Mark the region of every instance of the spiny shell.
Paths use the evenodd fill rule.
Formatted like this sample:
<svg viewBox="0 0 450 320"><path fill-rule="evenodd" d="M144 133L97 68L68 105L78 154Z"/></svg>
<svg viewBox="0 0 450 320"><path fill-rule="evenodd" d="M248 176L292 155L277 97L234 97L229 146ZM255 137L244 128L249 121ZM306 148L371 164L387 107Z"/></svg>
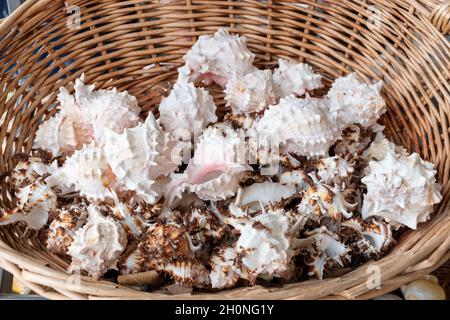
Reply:
<svg viewBox="0 0 450 320"><path fill-rule="evenodd" d="M270 204L274 204L279 202L284 199L288 198L297 193L295 186L289 185L284 185L280 183L266 182L261 183L256 183L249 186L240 190L237 195L236 204L240 206L249 210L249 212L255 212L260 210L266 206Z"/></svg>
<svg viewBox="0 0 450 320"><path fill-rule="evenodd" d="M349 163L344 159L337 156L332 157L324 158L317 161L317 174L320 179L323 183L328 184L334 183L342 186L342 183L349 182L351 178L354 171L353 164Z"/></svg>
<svg viewBox="0 0 450 320"><path fill-rule="evenodd" d="M75 232L83 226L87 219L87 209L85 205L73 205L67 208L58 209L56 208L51 210L49 214L55 217L50 224L47 233L46 245L48 250L53 253L60 255L66 255L69 246L72 244Z"/></svg>
<svg viewBox="0 0 450 320"><path fill-rule="evenodd" d="M271 70L259 70L255 70L243 76L239 76L235 75L228 81L225 92L225 99L227 102L227 106L231 107L234 114L261 112L268 106L277 102L274 90L272 79L272 74Z"/></svg>
<svg viewBox="0 0 450 320"><path fill-rule="evenodd" d="M234 196L239 186L239 181L246 170L251 170L251 166L245 165L245 142L233 129L223 130L211 127L204 131L198 142L196 150L184 174L174 175L170 192L168 197L180 197L185 190L195 193L200 199L213 201L222 200Z"/></svg>
<svg viewBox="0 0 450 320"><path fill-rule="evenodd" d="M105 145L104 149L108 162L117 178L126 189L134 191L147 202L152 204L158 201L163 193L161 187L158 183L158 178L163 178L167 176L177 168L181 161L179 155L173 154L174 142L169 140L168 135L162 131L151 113L144 123L130 129L125 129L123 134L119 134L109 131L105 138Z"/></svg>
<svg viewBox="0 0 450 320"><path fill-rule="evenodd" d="M374 84L368 84L363 82L355 72L344 77L337 79L333 84L327 95L330 100L330 110L337 113L341 121L344 126L351 124L359 124L365 127L370 126L376 122L386 110L386 104L380 93L383 84L382 80Z"/></svg>
<svg viewBox="0 0 450 320"><path fill-rule="evenodd" d="M193 83L190 83L188 78L184 76L184 73L180 71L180 75L169 96L163 99L159 107L160 116L159 121L166 131L170 132L175 136L184 138L188 141L194 135L194 131L204 129L208 124L217 122L216 110L216 106L211 95L203 88L196 88Z"/></svg>
<svg viewBox="0 0 450 320"><path fill-rule="evenodd" d="M365 195L362 210L362 215L364 219L371 216L379 216L383 218L395 228L405 225L412 229L416 229L418 223L428 220L433 209L433 205L442 201L441 187L436 181L435 176L436 172L433 168L433 164L422 160L418 154L414 153L407 157L394 154L390 151L382 161L369 161L370 173L361 180L367 187L367 194Z"/></svg>
<svg viewBox="0 0 450 320"><path fill-rule="evenodd" d="M225 289L234 287L240 278L241 272L237 262L238 255L233 247L222 247L211 257L210 262L211 270L210 275L211 287L219 289Z"/></svg>
<svg viewBox="0 0 450 320"><path fill-rule="evenodd" d="M0 225L5 225L21 221L25 222L28 228L35 230L38 230L45 226L48 220L48 215L49 211L57 206L57 197L53 190L47 185L42 177L40 177L30 184L22 188L19 188L16 194L18 201L17 207L12 211L8 211L0 212Z"/></svg>
<svg viewBox="0 0 450 320"><path fill-rule="evenodd" d="M314 73L312 67L306 64L292 62L283 59L279 59L279 67L274 71L273 78L277 95L281 98L294 94L301 96L307 92L316 89L323 87L321 80L322 76Z"/></svg>
<svg viewBox="0 0 450 320"><path fill-rule="evenodd" d="M362 153L362 157L367 161L374 160L380 161L384 159L389 152L392 152L404 156L408 155L406 149L401 146L398 146L391 142L386 138L382 132L378 132L369 147Z"/></svg>
<svg viewBox="0 0 450 320"><path fill-rule="evenodd" d="M361 127L357 125L350 125L343 131L342 138L335 144L334 149L335 154L341 157L348 159L353 159L359 155L361 155L366 148L370 145L371 141L371 136L369 130Z"/></svg>
<svg viewBox="0 0 450 320"><path fill-rule="evenodd" d="M118 263L118 267L121 274L132 274L142 272L144 269L144 260L139 249L136 249L129 252L125 252L120 258L119 262Z"/></svg>
<svg viewBox="0 0 450 320"><path fill-rule="evenodd" d="M194 81L201 80L206 84L210 84L213 81L224 87L229 79L234 75L242 76L253 69L253 61L256 56L247 49L247 40L245 36L230 35L226 29L219 29L213 37L206 35L200 36L198 40L184 57L185 62L190 67L193 72L190 78Z"/></svg>
<svg viewBox="0 0 450 320"><path fill-rule="evenodd" d="M203 209L193 209L187 214L186 219L185 225L187 225L189 229L196 230L197 232L202 234L202 237L209 237L214 239L218 239L222 238L225 234L225 228L220 223L213 213L207 210Z"/></svg>
<svg viewBox="0 0 450 320"><path fill-rule="evenodd" d="M95 205L88 206L88 221L83 227L76 232L72 243L68 250L68 254L72 257L72 262L69 268L69 272L77 272L86 271L91 277L98 278L111 269L117 269L117 263L127 244L127 240L126 233L122 226L110 217L104 217Z"/></svg>
<svg viewBox="0 0 450 320"><path fill-rule="evenodd" d="M325 101L308 97L301 99L290 96L282 100L278 105L272 106L267 110L262 118L257 124L256 128L260 145L264 147L277 147L274 143L273 139L278 139L281 146L282 153L293 153L310 157L327 155L330 147L340 138L341 132L337 125L337 120L331 114L326 112L326 106ZM268 145L267 138L271 139L272 143Z"/></svg>
<svg viewBox="0 0 450 320"><path fill-rule="evenodd" d="M173 261L175 262L170 262L158 267L157 270L167 273L170 277L174 279L177 284L185 286L191 286L199 288L205 287L210 285L210 281L209 272L204 265L196 261Z"/></svg>
<svg viewBox="0 0 450 320"><path fill-rule="evenodd" d="M307 189L301 202L297 207L297 211L300 213L310 215L312 214L320 216L328 216L339 221L342 217L349 218L352 216L352 211L356 208L356 204L347 203L346 196L347 191L339 186L330 186L319 182L315 176L310 174L310 176L315 183Z"/></svg>
<svg viewBox="0 0 450 320"><path fill-rule="evenodd" d="M46 163L45 160L38 156L30 156L19 160L17 164L14 168L11 173L11 183L17 193L19 188L25 187L31 184L41 177L52 174L55 170L57 166L56 162L52 163L51 165Z"/></svg>
<svg viewBox="0 0 450 320"><path fill-rule="evenodd" d="M311 270L308 275L314 275L319 279L323 279L324 272L329 268L342 267L351 260L351 256L349 255L350 249L345 245L339 241L339 237L324 226L307 233L307 237L315 239L315 245L307 249L308 253L309 253L306 258L306 264L310 266Z"/></svg>
<svg viewBox="0 0 450 320"><path fill-rule="evenodd" d="M36 149L43 149L49 151L56 157L65 154L70 154L74 151L82 148L83 145L91 143L93 138L92 126L89 122L80 106L78 97L82 96L85 92L90 94L92 88L83 85L84 76L80 79L76 80L75 89L77 99L69 93L66 89L62 87L58 96L58 100L60 104L58 107L59 111L56 115L41 124L36 134L33 147Z"/></svg>
<svg viewBox="0 0 450 320"><path fill-rule="evenodd" d="M76 151L71 157L67 159L62 167L56 170L54 174L47 178L47 182L53 187L62 187L68 189L72 187L84 197L91 201L102 201L113 196L111 189L117 186L117 179L108 163L104 149L92 144Z"/></svg>

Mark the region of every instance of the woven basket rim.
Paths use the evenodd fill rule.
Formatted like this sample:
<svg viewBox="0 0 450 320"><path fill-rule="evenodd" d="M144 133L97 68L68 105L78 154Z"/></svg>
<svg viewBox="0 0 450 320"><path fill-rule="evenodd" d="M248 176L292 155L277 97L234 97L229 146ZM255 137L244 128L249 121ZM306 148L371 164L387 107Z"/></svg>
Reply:
<svg viewBox="0 0 450 320"><path fill-rule="evenodd" d="M0 267L10 272L28 287L40 295L52 299L204 299L237 299L316 299L368 299L393 291L408 282L433 271L450 259L450 203L438 207L432 220L420 226L417 231L407 233L391 253L377 261L368 263L341 276L322 280L310 280L274 288L258 286L221 291L216 293L209 293L169 295L136 291L127 287L104 281L95 281L88 277L74 278L62 269L48 264L49 254L45 252L35 253L24 253L12 247L10 240L3 238L0 228ZM7 34L22 35L39 28L38 21L43 21L46 10L56 7L64 8L64 0L28 0L10 16L0 23L0 50L4 49L3 45L9 41ZM389 1L373 0L378 6L397 7L402 13L402 17L408 21L420 22L421 32L429 32L429 45L433 48L440 47L449 50L450 46L442 34L437 31L442 28L441 18L427 20L432 13L439 11L442 16L444 11L428 9L435 8L437 2L442 9L440 1L416 2L411 7L408 0ZM440 94L428 91L422 93L441 102L442 112L450 112L450 90L449 85L440 83ZM383 281L380 289L370 289L367 285L375 265L380 268ZM444 69L442 74L435 78L426 78L431 83L436 84L440 81L449 81L449 70ZM4 227L10 233L20 235L23 231L18 227ZM237 1L217 1L213 6L228 4L232 7ZM448 151L440 150L435 157L448 157ZM193 8L199 1L187 0L188 8ZM206 32L194 30L193 34ZM410 13L405 8L413 8ZM450 66L450 58L445 58ZM75 73L72 78L78 77Z"/></svg>

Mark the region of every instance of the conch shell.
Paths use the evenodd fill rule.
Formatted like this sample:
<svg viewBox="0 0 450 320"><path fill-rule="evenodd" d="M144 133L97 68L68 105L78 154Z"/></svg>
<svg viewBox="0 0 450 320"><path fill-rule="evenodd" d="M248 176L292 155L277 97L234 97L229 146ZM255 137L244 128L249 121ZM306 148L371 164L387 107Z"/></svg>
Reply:
<svg viewBox="0 0 450 320"><path fill-rule="evenodd" d="M275 71L273 75L273 79L275 86L275 91L278 97L283 98L293 94L300 96L304 95L306 92L323 87L321 80L322 76L315 74L311 66L305 64L292 62L283 59L279 59L279 66Z"/></svg>
<svg viewBox="0 0 450 320"><path fill-rule="evenodd" d="M344 127L353 124L359 124L364 127L368 127L374 124L386 111L386 104L380 93L383 84L382 80L374 84L368 84L363 82L355 72L344 77L337 79L333 84L327 95L330 101L330 111L337 113L341 123Z"/></svg>
<svg viewBox="0 0 450 320"><path fill-rule="evenodd" d="M307 97L304 99L295 98L294 96L290 96L282 99L278 105L269 107L265 112L261 120L257 123L256 128L260 145L267 148L272 147L275 142L271 141L268 146L267 138L271 139L278 138L282 149L282 154L293 153L310 157L327 155L329 148L341 137L341 132L337 124L337 119L327 112L327 106L324 100Z"/></svg>
<svg viewBox="0 0 450 320"><path fill-rule="evenodd" d="M257 69L242 76L237 76L235 75L228 81L225 92L226 94L225 99L227 102L227 106L231 107L234 114L250 113L261 112L268 106L276 103L277 99L275 95L271 70L257 70Z"/></svg>
<svg viewBox="0 0 450 320"><path fill-rule="evenodd" d="M166 131L171 132L174 136L186 138L186 140L190 139L193 135L195 129L201 130L205 128L208 124L217 122L216 110L216 106L213 99L205 89L201 88L196 88L193 83L190 83L188 78L185 74L185 67L179 69L179 77L168 97L163 99L159 107L160 116L159 121Z"/></svg>
<svg viewBox="0 0 450 320"><path fill-rule="evenodd" d="M69 267L69 272L78 272L85 271L94 278L98 278L111 269L117 270L117 263L122 253L125 249L127 244L127 238L126 233L122 226L110 217L104 217L95 205L88 206L88 220L84 227L83 227L76 232L72 243L68 249L68 255L72 256L72 261Z"/></svg>
<svg viewBox="0 0 450 320"><path fill-rule="evenodd" d="M112 171L120 182L128 190L137 192L135 193L150 204L156 203L161 198L163 191L161 184L157 179L163 179L175 170L181 162L179 155L173 152L175 146L175 142L170 140L168 134L163 132L157 123L151 112L144 123L130 129L126 129L123 134L119 134L109 131L105 138L105 154Z"/></svg>
<svg viewBox="0 0 450 320"><path fill-rule="evenodd" d="M365 219L371 216L379 216L383 218L395 228L405 225L412 229L416 229L418 223L427 221L433 210L433 205L438 203L442 200L441 187L436 181L435 176L436 172L433 168L433 164L422 160L418 154L414 153L409 156L397 155L389 151L382 161L373 161L369 162L369 174L361 180L367 187L367 193L364 197L362 209L362 217Z"/></svg>
<svg viewBox="0 0 450 320"><path fill-rule="evenodd" d="M219 29L213 37L206 35L200 36L198 40L183 58L192 71L191 78L194 82L198 80L209 86L213 81L224 88L228 81L233 75L242 76L249 72L253 69L253 61L256 56L247 49L247 40L245 36L230 35L226 29Z"/></svg>

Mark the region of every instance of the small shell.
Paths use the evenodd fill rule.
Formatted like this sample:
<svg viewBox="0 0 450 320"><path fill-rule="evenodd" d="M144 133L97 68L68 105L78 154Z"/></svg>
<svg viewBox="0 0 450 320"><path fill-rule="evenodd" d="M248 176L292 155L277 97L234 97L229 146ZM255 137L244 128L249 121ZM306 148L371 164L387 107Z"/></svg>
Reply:
<svg viewBox="0 0 450 320"><path fill-rule="evenodd" d="M74 240L68 250L68 254L72 257L72 262L69 268L69 272L77 272L86 271L91 277L98 278L111 269L117 269L117 263L121 254L125 250L127 243L127 238L126 233L122 226L110 217L104 217L94 205L88 206L88 220L84 227L78 230L75 234Z"/></svg>
<svg viewBox="0 0 450 320"><path fill-rule="evenodd" d="M311 66L305 64L292 62L283 59L279 59L279 68L274 71L273 80L275 84L275 90L279 98L283 98L293 94L300 96L304 95L306 92L323 87L321 80L322 76L315 74Z"/></svg>
<svg viewBox="0 0 450 320"><path fill-rule="evenodd" d="M406 286L402 286L401 290L405 300L446 300L446 295L444 289L437 283L433 281L424 279L420 279L412 282Z"/></svg>
<svg viewBox="0 0 450 320"><path fill-rule="evenodd" d="M123 134L118 134L110 131L105 136L105 154L112 171L127 190L134 191L139 196L147 202L151 204L155 203L162 197L163 191L157 179L166 177L176 169L181 161L180 157L172 152L175 145L173 141L170 141L168 135L162 131L151 113L150 113L145 123L130 129L126 129Z"/></svg>
<svg viewBox="0 0 450 320"><path fill-rule="evenodd" d="M84 197L91 201L102 201L113 196L111 191L113 187L117 186L117 179L107 161L106 155L103 148L100 148L94 145L89 145L82 149L75 152L71 157L67 159L62 167L56 170L57 171L46 180L52 187L69 189L73 187L77 191Z"/></svg>
<svg viewBox="0 0 450 320"><path fill-rule="evenodd" d="M302 170L294 170L290 171L287 171L280 175L279 180L280 184L295 186L297 191L300 192L306 190L309 186L306 181L308 180L307 174Z"/></svg>
<svg viewBox="0 0 450 320"><path fill-rule="evenodd" d="M225 99L227 102L227 106L231 107L234 114L245 114L259 112L263 111L268 106L277 102L274 90L272 79L272 74L271 70L254 70L241 77L235 75L228 81L225 92L226 94Z"/></svg>
<svg viewBox="0 0 450 320"><path fill-rule="evenodd" d="M351 124L359 124L364 127L368 127L376 123L376 122L386 110L386 104L380 93L383 84L382 80L374 84L363 83L355 72L344 77L337 79L333 84L327 95L330 100L330 111L337 113L344 127Z"/></svg>
<svg viewBox="0 0 450 320"><path fill-rule="evenodd" d="M379 216L383 218L395 228L405 225L412 229L416 229L418 223L428 220L433 209L433 205L442 201L441 187L436 181L435 176L436 172L433 168L433 164L422 160L419 155L415 153L407 157L394 154L390 151L382 161L371 161L369 164L370 169L369 174L361 180L367 187L367 193L364 197L362 209L362 217L365 219L371 216Z"/></svg>
<svg viewBox="0 0 450 320"><path fill-rule="evenodd" d="M244 154L245 142L233 129L225 130L211 127L204 131L198 142L196 150L184 174L172 175L173 180L168 192L168 197L180 197L185 190L195 193L200 199L214 201L227 199L235 194L239 186L239 182L245 171L252 169L249 166L244 164L243 158Z"/></svg>
<svg viewBox="0 0 450 320"><path fill-rule="evenodd" d="M31 156L20 160L12 171L11 174L11 182L13 187L16 192L18 192L18 189L23 188L33 183L39 178L53 173L57 166L56 161L50 165L45 162L41 157L35 156Z"/></svg>
<svg viewBox="0 0 450 320"><path fill-rule="evenodd" d="M351 178L354 171L353 165L342 158L335 156L333 157L323 158L318 160L317 167L317 174L320 179L323 183L328 184L335 183L333 184L341 185L346 182L348 184Z"/></svg>
<svg viewBox="0 0 450 320"><path fill-rule="evenodd" d="M324 226L307 233L308 237L315 239L315 245L308 249L308 254L306 258L306 264L310 266L311 270L308 275L314 275L319 279L323 279L324 270L325 271L330 268L343 267L345 263L350 262L351 258L349 254L350 250L347 246L340 242L338 236L330 231Z"/></svg>
<svg viewBox="0 0 450 320"><path fill-rule="evenodd" d="M310 176L313 180L314 184L308 188L301 202L297 207L297 211L301 214L324 216L328 216L336 220L342 219L342 217L349 218L352 216L352 211L356 209L357 204L351 204L345 199L349 190L341 189L341 187L337 185L333 187L329 186L318 181L316 177L310 174Z"/></svg>
<svg viewBox="0 0 450 320"><path fill-rule="evenodd" d="M48 250L53 253L60 255L66 255L69 247L72 243L76 231L84 225L87 219L87 208L83 205L74 205L67 208L50 210L50 214L55 217L50 224L47 233L46 245Z"/></svg>
<svg viewBox="0 0 450 320"><path fill-rule="evenodd" d="M124 253L120 258L118 265L120 273L124 275L128 274L132 274L142 272L144 269L144 261L141 254L139 249L134 249L136 250L131 251L128 253Z"/></svg>
<svg viewBox="0 0 450 320"><path fill-rule="evenodd" d="M234 287L239 280L240 279L241 271L238 265L237 260L238 256L236 252L233 247L222 247L211 257L210 262L211 270L210 275L211 287L219 289L225 289Z"/></svg>
<svg viewBox="0 0 450 320"><path fill-rule="evenodd" d="M269 148L277 147L277 142L282 146L281 150L283 154L292 153L309 157L320 156L326 156L330 147L340 138L341 132L337 125L336 119L326 112L326 101L307 97L304 99L300 99L290 96L281 100L280 104L273 106L266 110L262 119L257 123L256 130L258 134L259 142L262 147Z"/></svg>
<svg viewBox="0 0 450 320"><path fill-rule="evenodd" d="M189 229L195 230L197 233L201 233L202 238L209 237L215 239L221 239L225 234L225 229L223 225L219 222L215 215L207 210L203 209L193 209L187 214L185 225L187 225Z"/></svg>
<svg viewBox="0 0 450 320"><path fill-rule="evenodd" d="M216 106L213 99L205 89L201 88L197 88L185 78L180 70L180 76L178 80L175 84L169 96L163 99L159 107L160 117L160 122L166 131L170 132L175 136L184 138L188 140L193 137L195 129L200 130L204 129L208 124L217 122L216 110Z"/></svg>
<svg viewBox="0 0 450 320"><path fill-rule="evenodd" d="M403 156L407 156L408 154L405 148L398 146L391 142L386 138L382 132L378 132L369 147L362 154L363 159L367 161L373 160L380 161L384 159L389 152L392 152Z"/></svg>
<svg viewBox="0 0 450 320"><path fill-rule="evenodd" d="M234 75L242 76L249 72L253 69L253 61L256 56L247 49L247 40L244 36L230 35L226 29L219 29L213 37L206 35L200 36L198 40L184 57L185 62L191 68L192 72L191 78L194 82L199 80L208 85L214 81L224 88L229 79Z"/></svg>
<svg viewBox="0 0 450 320"><path fill-rule="evenodd" d="M210 285L210 281L209 272L205 267L205 266L195 261L175 261L164 264L157 269L158 271L162 271L168 274L172 278L174 279L177 284L185 286L191 286L199 288L202 288Z"/></svg>
<svg viewBox="0 0 450 320"><path fill-rule="evenodd" d="M341 157L348 159L354 159L356 155L361 155L366 148L370 145L371 141L371 137L370 130L361 127L356 125L350 125L343 131L342 138L338 141L334 147L335 154Z"/></svg>
<svg viewBox="0 0 450 320"><path fill-rule="evenodd" d="M274 204L279 202L284 199L288 198L297 193L297 191L295 187L291 185L284 185L280 183L266 182L261 183L255 183L248 187L244 188L239 192L236 200L236 204L242 207L247 209L250 213L258 211L270 204Z"/></svg>

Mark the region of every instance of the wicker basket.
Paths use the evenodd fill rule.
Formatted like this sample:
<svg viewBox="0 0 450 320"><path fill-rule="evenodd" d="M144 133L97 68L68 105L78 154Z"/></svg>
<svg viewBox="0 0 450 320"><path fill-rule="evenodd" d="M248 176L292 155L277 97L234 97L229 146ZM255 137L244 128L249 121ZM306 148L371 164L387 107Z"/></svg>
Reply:
<svg viewBox="0 0 450 320"><path fill-rule="evenodd" d="M382 119L390 138L437 164L439 182L443 184L444 200L436 209L431 221L403 235L395 249L386 257L336 277L267 288L261 286L235 289L211 294L187 294L169 295L141 292L106 281L96 281L88 277L75 278L66 273L67 261L50 254L34 234L24 234L24 226L14 225L0 228L0 266L11 272L26 285L42 296L57 299L69 298L76 299L140 298L145 299L237 299L339 299L371 298L393 290L412 279L431 272L450 258L450 83L450 45L436 27L423 16L428 10L421 12L408 1L312 0L294 1L219 1L193 0L175 1L107 0L71 1L51 0L29 0L0 25L1 68L0 75L0 173L5 173L15 165L13 155L20 152L29 152L38 123L54 114L55 93L85 72L88 81L102 88L115 86L137 96L140 104L145 112L153 111L161 99L163 90L176 77L176 68L182 64L182 56L199 35L214 32L219 27L229 27L231 31L246 35L260 67L274 66L278 57L287 57L308 63L330 80L355 70L366 78L384 79L384 94L389 106L388 114ZM373 274L373 265L381 269L381 289L369 289L367 282ZM1 186L0 207L7 208L14 204L4 182ZM219 109L224 110L223 102L219 92L215 96ZM77 8L81 9L81 26L76 28ZM421 0L418 6L425 8Z"/></svg>

